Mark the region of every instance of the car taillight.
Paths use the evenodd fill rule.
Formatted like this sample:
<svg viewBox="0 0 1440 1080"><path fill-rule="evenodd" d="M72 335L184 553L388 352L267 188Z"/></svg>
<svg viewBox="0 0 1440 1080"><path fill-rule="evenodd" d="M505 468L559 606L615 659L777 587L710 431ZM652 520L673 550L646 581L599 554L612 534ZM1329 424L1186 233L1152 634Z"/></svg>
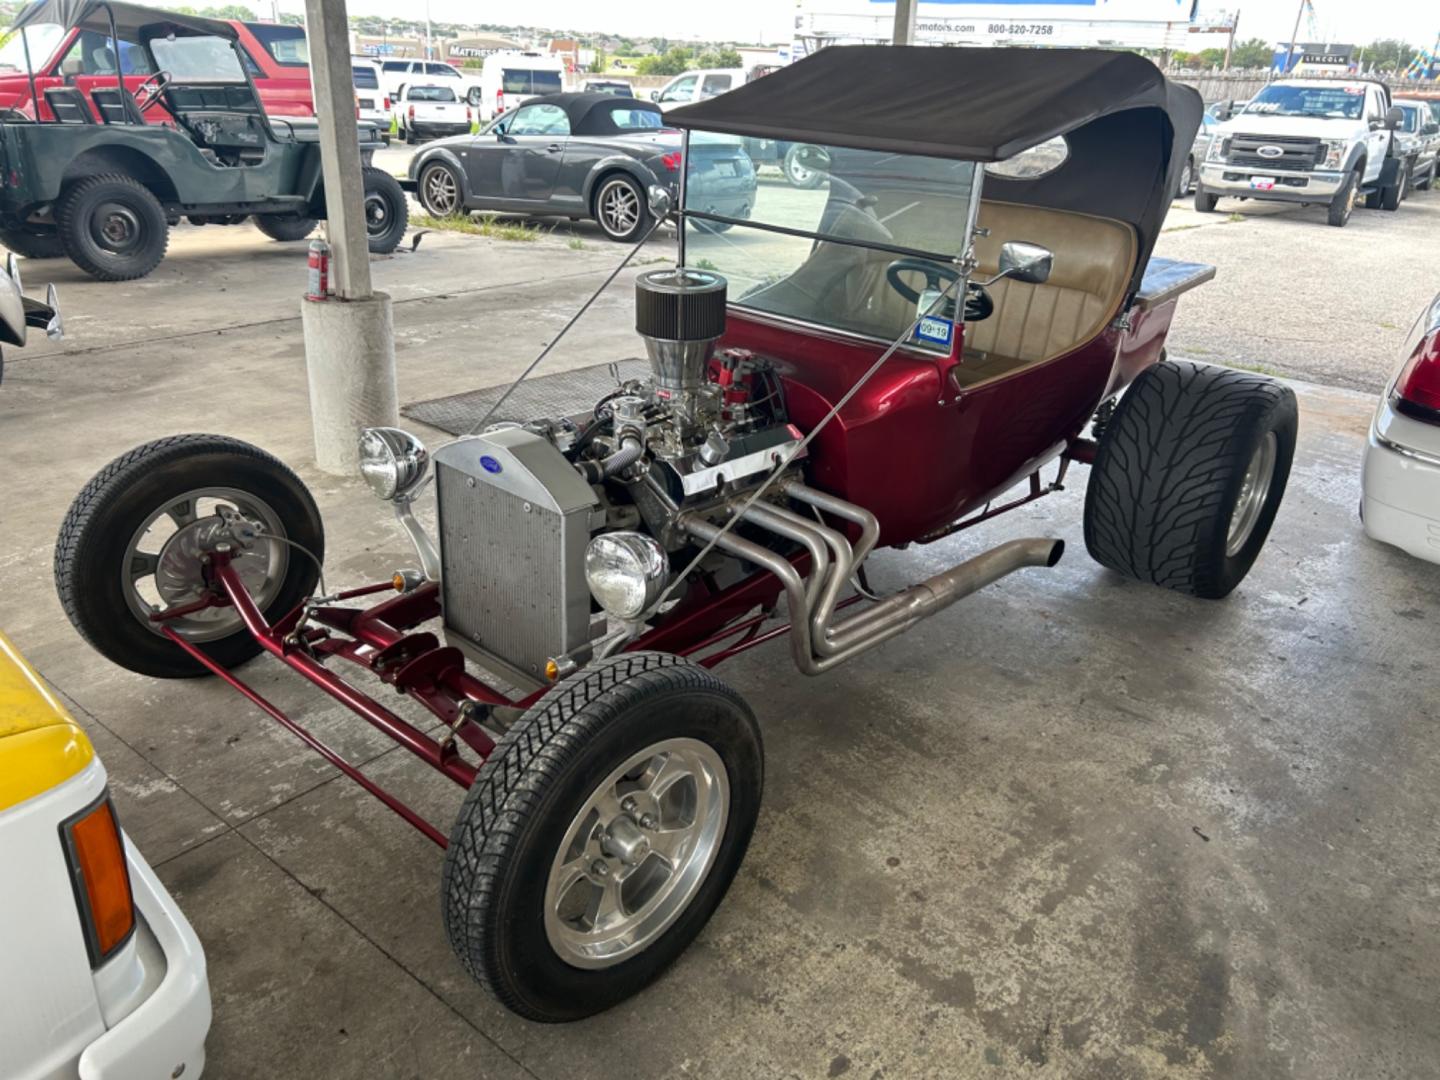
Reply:
<svg viewBox="0 0 1440 1080"><path fill-rule="evenodd" d="M415 108L413 104L409 106L408 113L408 118L413 121L415 117Z"/></svg>
<svg viewBox="0 0 1440 1080"><path fill-rule="evenodd" d="M682 160L682 151L673 151L661 155L661 163L668 172L678 172L681 166Z"/></svg>
<svg viewBox="0 0 1440 1080"><path fill-rule="evenodd" d="M135 926L135 919L131 886L121 835L107 792L95 804L60 825L60 831L92 967L99 967L128 940Z"/></svg>
<svg viewBox="0 0 1440 1080"><path fill-rule="evenodd" d="M389 111L392 106L391 99L387 96L382 97L382 106L384 111Z"/></svg>
<svg viewBox="0 0 1440 1080"><path fill-rule="evenodd" d="M504 111L504 92L501 90L497 90L496 95L496 107L495 112L498 114Z"/></svg>
<svg viewBox="0 0 1440 1080"><path fill-rule="evenodd" d="M1395 386L1393 404L1397 411L1418 419L1433 423L1440 423L1440 337L1432 337L1421 344L1402 370Z"/></svg>
<svg viewBox="0 0 1440 1080"><path fill-rule="evenodd" d="M473 116L471 108L467 104L466 110L466 114L467 122L473 122Z"/></svg>

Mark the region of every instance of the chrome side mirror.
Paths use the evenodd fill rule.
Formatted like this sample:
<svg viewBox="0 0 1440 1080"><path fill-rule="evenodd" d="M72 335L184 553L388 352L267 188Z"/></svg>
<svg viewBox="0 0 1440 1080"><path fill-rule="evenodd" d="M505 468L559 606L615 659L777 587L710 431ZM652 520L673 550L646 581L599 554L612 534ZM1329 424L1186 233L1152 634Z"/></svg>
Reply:
<svg viewBox="0 0 1440 1080"><path fill-rule="evenodd" d="M1049 279L1053 265L1053 253L1042 246L1025 242L1008 242L1002 245L998 263L999 277L1006 277L1032 284L1043 284Z"/></svg>

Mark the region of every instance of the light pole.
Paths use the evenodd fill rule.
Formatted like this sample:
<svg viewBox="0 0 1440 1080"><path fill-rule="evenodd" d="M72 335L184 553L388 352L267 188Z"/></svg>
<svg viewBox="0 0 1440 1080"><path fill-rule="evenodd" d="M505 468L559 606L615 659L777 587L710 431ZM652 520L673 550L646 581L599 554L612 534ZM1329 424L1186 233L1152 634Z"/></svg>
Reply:
<svg viewBox="0 0 1440 1080"><path fill-rule="evenodd" d="M1307 0L1300 0L1299 6L1287 54L1285 70L1282 74L1288 75L1294 62L1294 54L1298 38L1298 31L1305 9Z"/></svg>
<svg viewBox="0 0 1440 1080"><path fill-rule="evenodd" d="M894 24L892 43L896 45L914 45L917 0L896 0Z"/></svg>
<svg viewBox="0 0 1440 1080"><path fill-rule="evenodd" d="M1231 26L1226 49L1223 66L1222 70L1228 71L1230 67L1241 13L1240 9L1237 8Z"/></svg>

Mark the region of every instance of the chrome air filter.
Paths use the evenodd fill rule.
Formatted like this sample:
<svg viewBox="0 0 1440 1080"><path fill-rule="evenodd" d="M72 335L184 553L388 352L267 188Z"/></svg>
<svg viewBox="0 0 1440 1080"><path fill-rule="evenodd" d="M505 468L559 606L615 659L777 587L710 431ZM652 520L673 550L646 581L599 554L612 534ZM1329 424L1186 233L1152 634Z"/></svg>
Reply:
<svg viewBox="0 0 1440 1080"><path fill-rule="evenodd" d="M685 268L649 271L636 279L636 330L645 340L657 391L677 394L698 389L704 384L707 364L715 341L723 334L726 323L727 281L721 275L708 271Z"/></svg>

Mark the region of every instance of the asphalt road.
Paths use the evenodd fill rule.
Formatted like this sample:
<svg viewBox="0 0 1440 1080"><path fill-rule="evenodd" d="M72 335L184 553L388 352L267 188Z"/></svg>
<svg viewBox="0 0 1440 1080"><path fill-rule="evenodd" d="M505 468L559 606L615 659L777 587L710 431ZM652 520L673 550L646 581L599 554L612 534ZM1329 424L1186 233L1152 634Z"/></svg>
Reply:
<svg viewBox="0 0 1440 1080"><path fill-rule="evenodd" d="M1357 390L1378 392L1396 363L1411 327L1424 307L1440 292L1440 274L1428 272L1428 249L1440 232L1440 193L1417 192L1394 213L1359 208L1345 229L1328 227L1324 208L1222 199L1215 214L1198 213L1189 198L1173 203L1155 252L1160 255L1208 263L1218 267L1216 280L1181 298L1170 340L1171 353ZM732 232L706 241L692 253L731 273L741 265L762 278L769 262L778 270L794 265L793 239ZM763 199L803 217L821 192L796 192L776 176L762 175ZM402 176L415 149L398 144L376 155L376 165ZM602 232L590 222L564 225L582 238L607 243Z"/></svg>

